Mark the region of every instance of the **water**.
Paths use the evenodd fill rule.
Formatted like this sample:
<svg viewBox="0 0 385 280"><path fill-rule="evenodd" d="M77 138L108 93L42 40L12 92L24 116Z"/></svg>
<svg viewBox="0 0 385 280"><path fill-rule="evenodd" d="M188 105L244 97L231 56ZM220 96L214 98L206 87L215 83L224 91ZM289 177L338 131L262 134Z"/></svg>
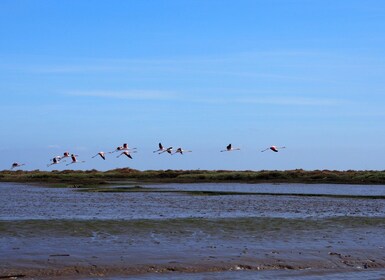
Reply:
<svg viewBox="0 0 385 280"><path fill-rule="evenodd" d="M166 188L173 190L198 191L234 192L251 193L263 193L286 194L299 194L322 195L335 195L358 196L385 196L385 185L366 185L332 184L266 184L268 183L260 184L228 183L229 184L207 183L203 183L201 184L168 184ZM153 185L152 187L164 188L164 185Z"/></svg>
<svg viewBox="0 0 385 280"><path fill-rule="evenodd" d="M280 218L322 218L342 216L385 217L385 200L360 198L361 195L381 196L385 194L385 186L334 185L270 184L189 184L147 185L147 189L171 190L174 192L130 192L108 193L80 192L76 189L46 188L16 184L0 183L0 220L59 219L79 219L83 220L98 219L117 219L121 220L144 219L202 218L271 217ZM346 198L282 196L264 196L254 195L259 192L266 193L289 193L357 195L356 199ZM179 191L203 191L239 192L254 193L249 195L228 195L200 196L188 194Z"/></svg>
<svg viewBox="0 0 385 280"><path fill-rule="evenodd" d="M111 271L107 279L126 279L127 275L140 279L308 279L334 278L342 279L349 274L349 279L379 279L384 276L385 257L383 237L385 233L385 200L369 198L368 196L385 196L385 186L279 184L183 184L147 185L141 189L147 192L84 192L70 188L52 188L19 184L0 183L0 275L10 267L17 267L29 275L44 276L42 271L34 268L45 268L49 277L50 270L65 265L62 276L72 280L74 274L83 269L82 275L101 275L107 271ZM195 191L229 192L239 194L223 195L199 195ZM280 195L276 194L340 195L344 197ZM84 279L106 279L98 276L84 276Z"/></svg>
<svg viewBox="0 0 385 280"><path fill-rule="evenodd" d="M385 272L377 271L361 271L357 272L337 271L333 271L326 274L320 271L289 271L284 271L234 271L218 273L212 273L188 274L184 273L183 275L173 274L169 274L161 276L159 275L152 275L136 276L135 279L142 280L160 280L164 279L171 280L213 280L238 280L247 279L251 280L255 279L262 280L275 280L277 279L294 280L298 279L307 280L333 279L338 280L360 280L364 279L369 280L374 280L385 279ZM117 277L113 280L122 280L128 278L119 278Z"/></svg>

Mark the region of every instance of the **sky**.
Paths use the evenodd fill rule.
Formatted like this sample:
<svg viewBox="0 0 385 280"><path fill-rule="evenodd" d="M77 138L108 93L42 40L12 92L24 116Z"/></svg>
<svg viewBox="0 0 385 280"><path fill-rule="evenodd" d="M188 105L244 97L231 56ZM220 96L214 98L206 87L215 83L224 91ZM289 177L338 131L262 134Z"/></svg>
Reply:
<svg viewBox="0 0 385 280"><path fill-rule="evenodd" d="M63 1L41 0L1 0L0 5L0 154L0 170L9 169L13 162L25 163L24 170L109 169L129 167L141 170L166 169L253 170L325 169L334 170L385 170L385 0L248 0L233 1L221 0L164 0L128 1L72 0ZM107 154L107 160L91 157L100 151L111 151L124 143L137 148L132 160L117 154ZM50 159L66 151L77 154L82 163L65 166L70 161L49 167ZM183 155L154 154L159 142L166 146L180 147L194 151ZM242 150L225 153L218 152L230 143ZM287 147L277 152L259 152L272 145Z"/></svg>

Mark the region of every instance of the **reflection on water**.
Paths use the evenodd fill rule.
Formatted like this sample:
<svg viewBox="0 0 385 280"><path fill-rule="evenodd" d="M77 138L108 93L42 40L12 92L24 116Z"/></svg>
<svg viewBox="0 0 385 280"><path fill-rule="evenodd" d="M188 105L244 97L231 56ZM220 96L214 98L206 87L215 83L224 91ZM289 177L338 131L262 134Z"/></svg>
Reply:
<svg viewBox="0 0 385 280"><path fill-rule="evenodd" d="M185 193L175 192L129 192L107 193L94 193L80 192L75 189L65 188L47 188L18 184L0 183L0 220L57 219L78 219L82 220L95 219L121 219L125 220L140 219L197 218L269 217L294 218L322 218L344 216L385 217L385 204L383 199L313 197L282 196L266 195L262 196L253 194L247 195L229 195L197 196ZM160 188L170 190L198 190L240 192L259 192L310 193L314 194L325 193L350 195L357 194L383 195L385 186L329 185L261 184L172 184L168 185L156 185L146 186L146 188Z"/></svg>

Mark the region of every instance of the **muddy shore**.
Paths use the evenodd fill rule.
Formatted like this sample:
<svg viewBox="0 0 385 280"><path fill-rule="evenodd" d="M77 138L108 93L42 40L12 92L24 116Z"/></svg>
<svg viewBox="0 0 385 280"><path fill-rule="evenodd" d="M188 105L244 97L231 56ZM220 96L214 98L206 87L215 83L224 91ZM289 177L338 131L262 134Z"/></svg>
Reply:
<svg viewBox="0 0 385 280"><path fill-rule="evenodd" d="M327 276L336 273L349 273L349 279L361 279L370 272L375 280L385 275L385 204L382 198L373 199L369 197L383 195L383 186L345 186L337 191L336 186L322 185L305 186L301 185L207 185L168 185L166 193L157 190L166 186L146 186L144 190L129 192L85 192L75 188L57 188L16 184L0 183L0 279L20 278L33 279L122 279L126 277L144 279L204 279L204 274L209 279L257 279L258 275L270 275L272 280L277 273L292 273L296 279L304 279L308 276ZM273 192L303 192L307 190L310 196L274 195ZM342 197L313 196L314 193L327 193L332 192L347 195ZM202 189L208 191L217 190L214 195L200 195ZM269 189L270 195L259 195L265 188ZM370 196L366 195L365 190L374 192ZM197 190L198 195L185 189ZM225 196L225 191L236 191ZM240 195L240 191L250 192Z"/></svg>
<svg viewBox="0 0 385 280"><path fill-rule="evenodd" d="M44 230L33 230L40 222L29 225L19 222L3 222L2 227L7 226L8 232L1 237L2 251L0 255L0 277L19 275L28 278L79 278L147 275L152 273L163 274L173 274L239 271L264 271L285 270L313 272L317 274L338 271L351 271L378 270L385 271L385 249L382 237L385 233L385 219L378 218L368 223L367 219L358 219L352 224L346 219L338 219L314 221L302 220L277 220L270 226L261 226L269 221L250 218L245 220L231 219L221 219L212 221L202 220L180 220L148 221L133 223L117 222L113 225L100 223L96 225L85 225L88 229L81 232L76 230L80 223L63 222L63 230L57 227L58 222ZM50 220L43 223L49 224Z"/></svg>
<svg viewBox="0 0 385 280"><path fill-rule="evenodd" d="M40 251L40 256L36 256L20 259L8 253L7 260L2 260L3 265L0 271L0 275L3 279L12 276L16 276L28 278L55 278L60 277L67 278L76 277L131 276L135 276L152 273L195 273L237 271L244 270L257 272L263 270L308 270L308 273L321 271L325 274L336 271L354 271L380 269L385 269L385 260L384 255L375 250L366 250L362 251L354 250L333 251L325 250L301 250L278 251L274 250L261 252L255 255L245 247L242 251L231 255L227 252L211 252L207 254L194 255L192 251L185 251L179 255L174 252L151 252L146 253L135 252L135 256L130 256L119 254L101 252L97 255L87 256L80 254L61 253L45 255L45 260Z"/></svg>

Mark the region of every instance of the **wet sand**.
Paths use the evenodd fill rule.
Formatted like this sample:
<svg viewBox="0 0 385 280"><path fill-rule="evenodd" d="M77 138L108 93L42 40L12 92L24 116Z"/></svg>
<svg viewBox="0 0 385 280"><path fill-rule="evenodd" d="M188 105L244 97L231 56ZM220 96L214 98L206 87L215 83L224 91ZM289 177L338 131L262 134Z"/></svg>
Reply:
<svg viewBox="0 0 385 280"><path fill-rule="evenodd" d="M68 190L35 188L31 192L37 191L41 200L56 200L57 204L46 204L47 209L34 213L33 195L20 188L28 201L23 202L23 195L19 194L17 204L26 208L12 210L15 201L1 200L0 213L8 213L0 218L0 279L15 276L32 279L123 279L127 278L152 279L272 279L280 278L311 279L349 274L349 279L360 279L370 277L377 279L385 278L385 228L384 201L360 199L316 198L240 196L198 197L176 193L149 195L149 202L140 194L82 194ZM81 216L71 212L75 199L89 216ZM104 208L105 201L120 201L109 206L122 212L114 214ZM50 212L61 204L61 212L42 219L42 212ZM155 218L153 214L145 216L159 206L159 216ZM308 209L310 216L303 215L304 208ZM195 216L189 209L199 207L200 211L194 210ZM132 210L139 219L129 216ZM142 199L136 205L132 202L138 198ZM300 215L295 215L295 206L296 204ZM339 211L347 215L333 215ZM253 204L260 205L253 209ZM362 211L366 208L366 215Z"/></svg>
<svg viewBox="0 0 385 280"><path fill-rule="evenodd" d="M127 222L101 221L91 225L85 225L89 229L79 233L75 231L85 221L36 221L31 224L9 222L5 225L8 229L8 237L3 236L1 240L2 248L0 256L0 276L23 275L30 278L39 277L78 277L140 275L151 273L192 273L239 271L288 270L305 270L325 273L338 270L355 271L385 268L385 253L383 237L385 233L385 220L381 218L370 220L363 218L357 218L352 221L348 218L328 219L319 221L276 219L245 218L247 219L216 219L212 220L190 219ZM45 227L43 231L33 229Z"/></svg>

